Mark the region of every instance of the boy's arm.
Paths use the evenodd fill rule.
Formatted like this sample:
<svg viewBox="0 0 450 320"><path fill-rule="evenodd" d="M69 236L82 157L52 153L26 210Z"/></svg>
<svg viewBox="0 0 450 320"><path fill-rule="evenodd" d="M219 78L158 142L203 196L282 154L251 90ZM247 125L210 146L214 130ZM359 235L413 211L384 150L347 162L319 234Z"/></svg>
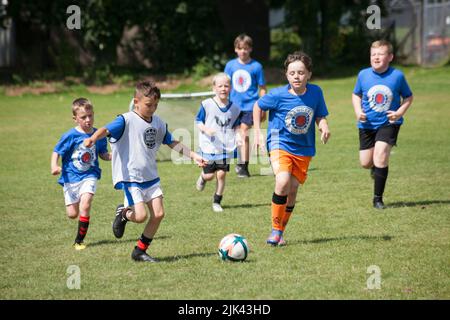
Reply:
<svg viewBox="0 0 450 320"><path fill-rule="evenodd" d="M198 154L192 151L186 146L182 143L176 140L169 144L168 145L169 147L180 154L190 158L196 162L198 166L203 167L207 166L207 160L203 158Z"/></svg>
<svg viewBox="0 0 450 320"><path fill-rule="evenodd" d="M58 153L54 152L53 151L51 158L51 174L53 175L57 175L61 173L62 169L58 164L58 161L60 156Z"/></svg>
<svg viewBox="0 0 450 320"><path fill-rule="evenodd" d="M99 129L90 137L85 139L84 142L84 146L87 147L92 147L95 143L96 141L105 137L109 135L109 131L104 127L103 127Z"/></svg>
<svg viewBox="0 0 450 320"><path fill-rule="evenodd" d="M357 95L354 93L352 93L352 102L355 114L358 121L362 122L366 122L367 118L365 113L363 112L362 107L362 103L361 105L362 100L361 96Z"/></svg>
<svg viewBox="0 0 450 320"><path fill-rule="evenodd" d="M320 132L321 132L321 138L320 138L323 144L326 144L328 140L330 137L330 133L326 117L320 117L316 119L316 123Z"/></svg>
<svg viewBox="0 0 450 320"><path fill-rule="evenodd" d="M261 132L260 128L263 110L259 107L258 102L255 102L253 109L253 122L254 138L253 149L257 151L259 149L264 152L264 143L262 140Z"/></svg>
<svg viewBox="0 0 450 320"><path fill-rule="evenodd" d="M397 111L388 110L387 112L387 116L389 120L390 123L394 123L395 122L403 116L409 108L412 103L413 99L413 95L403 99L403 100L401 105Z"/></svg>

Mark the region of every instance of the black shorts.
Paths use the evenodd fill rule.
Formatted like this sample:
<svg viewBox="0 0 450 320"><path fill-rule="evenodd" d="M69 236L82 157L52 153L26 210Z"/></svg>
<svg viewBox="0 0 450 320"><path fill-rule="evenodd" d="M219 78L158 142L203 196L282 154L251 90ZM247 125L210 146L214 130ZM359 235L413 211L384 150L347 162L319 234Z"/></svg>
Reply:
<svg viewBox="0 0 450 320"><path fill-rule="evenodd" d="M203 168L203 173L207 174L217 172L215 171L222 170L229 173L230 169L229 159L223 159L225 160L213 161L209 161L207 165Z"/></svg>
<svg viewBox="0 0 450 320"><path fill-rule="evenodd" d="M371 129L359 129L360 150L365 150L370 149L374 147L376 141L382 141L387 143L390 145L395 146L397 142L397 139L400 128L400 125L394 124L389 124L389 125L381 127L378 129L373 130Z"/></svg>
<svg viewBox="0 0 450 320"><path fill-rule="evenodd" d="M253 112L251 111L241 111L241 117L240 122L246 124L248 126L253 126Z"/></svg>

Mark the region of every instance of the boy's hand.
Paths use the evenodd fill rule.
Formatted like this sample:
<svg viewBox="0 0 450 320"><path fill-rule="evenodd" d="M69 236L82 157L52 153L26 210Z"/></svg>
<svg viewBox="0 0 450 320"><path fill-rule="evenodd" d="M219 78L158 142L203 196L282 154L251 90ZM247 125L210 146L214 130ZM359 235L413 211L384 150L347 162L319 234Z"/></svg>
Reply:
<svg viewBox="0 0 450 320"><path fill-rule="evenodd" d="M326 127L322 129L318 129L321 131L321 138L320 138L323 144L326 144L330 136L330 132L328 128L329 127Z"/></svg>
<svg viewBox="0 0 450 320"><path fill-rule="evenodd" d="M53 175L57 175L61 173L62 169L60 166L55 166L57 167L52 167L51 170L51 174Z"/></svg>
<svg viewBox="0 0 450 320"><path fill-rule="evenodd" d="M261 153L262 154L266 154L266 148L263 139L259 130L254 130L254 139L253 146L252 148L254 152L256 152L257 155L259 150Z"/></svg>
<svg viewBox="0 0 450 320"><path fill-rule="evenodd" d="M199 167L205 167L208 163L209 162L198 154L197 153L193 153L192 155L192 159L196 162Z"/></svg>
<svg viewBox="0 0 450 320"><path fill-rule="evenodd" d="M367 117L365 113L362 111L358 113L357 116L357 120L362 123L366 122L367 121Z"/></svg>
<svg viewBox="0 0 450 320"><path fill-rule="evenodd" d="M85 147L89 148L93 146L94 142L91 138L86 138L83 143Z"/></svg>
<svg viewBox="0 0 450 320"><path fill-rule="evenodd" d="M389 119L389 123L394 123L399 119L400 119L402 115L401 115L396 111L389 110L387 111L386 111L388 119Z"/></svg>

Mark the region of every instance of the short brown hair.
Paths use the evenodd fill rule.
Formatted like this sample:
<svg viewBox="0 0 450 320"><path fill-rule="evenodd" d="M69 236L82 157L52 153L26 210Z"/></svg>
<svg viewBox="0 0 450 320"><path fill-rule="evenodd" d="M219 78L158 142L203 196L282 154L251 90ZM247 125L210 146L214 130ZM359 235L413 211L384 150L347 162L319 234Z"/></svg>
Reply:
<svg viewBox="0 0 450 320"><path fill-rule="evenodd" d="M312 59L305 53L301 51L297 51L293 53L288 55L284 63L285 71L287 73L288 65L296 61L301 61L309 72L312 72Z"/></svg>
<svg viewBox="0 0 450 320"><path fill-rule="evenodd" d="M155 98L159 100L161 98L161 94L159 89L155 84L154 82L150 81L141 81L136 84L135 92L134 97L137 98L147 97L151 97Z"/></svg>
<svg viewBox="0 0 450 320"><path fill-rule="evenodd" d="M72 112L74 116L76 116L79 109L84 108L85 111L91 111L93 110L93 106L91 102L87 99L82 97L75 99L72 103Z"/></svg>
<svg viewBox="0 0 450 320"><path fill-rule="evenodd" d="M371 48L378 48L384 46L386 46L388 48L388 52L389 54L393 54L393 45L387 40L381 39L383 40L379 40L375 41L371 44Z"/></svg>
<svg viewBox="0 0 450 320"><path fill-rule="evenodd" d="M251 37L246 34L239 34L234 41L234 47L237 48L242 42L245 46L246 45L251 48L253 47L253 41Z"/></svg>

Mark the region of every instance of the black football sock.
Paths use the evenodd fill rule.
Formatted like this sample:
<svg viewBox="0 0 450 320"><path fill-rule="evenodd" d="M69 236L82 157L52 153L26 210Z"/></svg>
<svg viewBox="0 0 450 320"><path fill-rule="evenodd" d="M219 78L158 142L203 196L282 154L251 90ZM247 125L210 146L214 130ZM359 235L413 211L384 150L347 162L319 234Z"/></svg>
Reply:
<svg viewBox="0 0 450 320"><path fill-rule="evenodd" d="M220 204L223 197L224 196L220 195L214 194L213 202L216 203Z"/></svg>
<svg viewBox="0 0 450 320"><path fill-rule="evenodd" d="M82 243L86 235L89 225L89 221L90 217L88 216L82 216L80 215L79 219L77 236L76 237L75 242L78 243Z"/></svg>
<svg viewBox="0 0 450 320"><path fill-rule="evenodd" d="M141 234L141 236L138 241L137 244L137 248L140 250L145 252L149 246L153 239L145 237L144 234Z"/></svg>
<svg viewBox="0 0 450 320"><path fill-rule="evenodd" d="M388 167L383 168L379 168L374 166L374 199L377 199L382 200L382 197L384 192L387 179L388 175Z"/></svg>

